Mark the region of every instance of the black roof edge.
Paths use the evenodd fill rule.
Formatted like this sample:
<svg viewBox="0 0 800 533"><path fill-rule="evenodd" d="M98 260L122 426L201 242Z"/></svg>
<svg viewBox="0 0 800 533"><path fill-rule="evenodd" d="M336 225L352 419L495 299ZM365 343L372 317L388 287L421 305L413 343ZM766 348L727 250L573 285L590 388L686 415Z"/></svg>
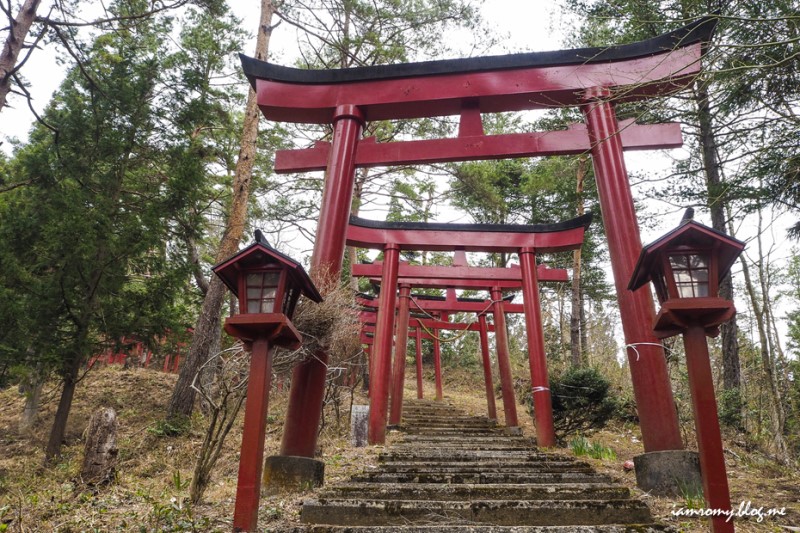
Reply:
<svg viewBox="0 0 800 533"><path fill-rule="evenodd" d="M361 227L376 229L417 230L444 231L491 232L514 233L543 233L563 231L582 227L586 230L592 221L592 213L588 213L579 217L565 221L551 224L536 224L526 225L504 224L482 224L448 223L398 222L392 222L368 220L355 216L350 217L350 224Z"/></svg>
<svg viewBox="0 0 800 533"><path fill-rule="evenodd" d="M305 84L330 84L476 72L552 66L573 65L619 61L653 55L699 42L707 43L713 34L718 20L718 15L708 15L673 31L635 43L608 46L478 57L359 67L343 69L324 69L316 70L287 67L266 62L240 54L243 70L254 88L256 78L288 83Z"/></svg>

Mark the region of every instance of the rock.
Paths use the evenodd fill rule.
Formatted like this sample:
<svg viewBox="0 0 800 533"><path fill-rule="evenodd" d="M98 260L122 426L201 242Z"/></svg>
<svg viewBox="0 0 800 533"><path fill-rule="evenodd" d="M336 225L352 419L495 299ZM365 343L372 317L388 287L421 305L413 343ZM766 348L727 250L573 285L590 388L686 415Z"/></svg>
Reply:
<svg viewBox="0 0 800 533"><path fill-rule="evenodd" d="M102 408L92 416L88 426L83 464L81 470L81 480L90 485L100 485L112 481L114 477L118 454L116 439L118 424L115 411L111 408Z"/></svg>

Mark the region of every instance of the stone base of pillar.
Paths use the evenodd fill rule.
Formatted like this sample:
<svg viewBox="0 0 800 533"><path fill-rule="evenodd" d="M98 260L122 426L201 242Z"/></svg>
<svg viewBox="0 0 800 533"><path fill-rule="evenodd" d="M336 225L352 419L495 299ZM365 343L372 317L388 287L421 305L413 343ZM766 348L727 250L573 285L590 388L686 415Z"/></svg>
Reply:
<svg viewBox="0 0 800 533"><path fill-rule="evenodd" d="M700 470L699 454L697 452L682 450L668 450L647 453L634 457L634 462L637 484L638 488L658 496L680 496L688 494L703 494L702 481Z"/></svg>
<svg viewBox="0 0 800 533"><path fill-rule="evenodd" d="M324 479L324 462L306 457L288 456L277 455L268 457L265 462L263 477L263 482L267 493L276 493L288 491L293 492L300 492L312 489L323 485Z"/></svg>

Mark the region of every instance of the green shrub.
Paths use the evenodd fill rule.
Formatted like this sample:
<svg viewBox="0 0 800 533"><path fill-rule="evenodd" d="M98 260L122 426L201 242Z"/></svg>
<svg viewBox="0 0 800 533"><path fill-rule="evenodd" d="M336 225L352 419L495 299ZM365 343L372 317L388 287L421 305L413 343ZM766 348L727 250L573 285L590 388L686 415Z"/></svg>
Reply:
<svg viewBox="0 0 800 533"><path fill-rule="evenodd" d="M611 394L609 381L595 368L570 368L560 376L551 380L550 386L551 390L554 424L556 435L562 440L571 435L589 430L602 428L614 414L618 406L615 396ZM533 405L528 394L529 408L532 414Z"/></svg>

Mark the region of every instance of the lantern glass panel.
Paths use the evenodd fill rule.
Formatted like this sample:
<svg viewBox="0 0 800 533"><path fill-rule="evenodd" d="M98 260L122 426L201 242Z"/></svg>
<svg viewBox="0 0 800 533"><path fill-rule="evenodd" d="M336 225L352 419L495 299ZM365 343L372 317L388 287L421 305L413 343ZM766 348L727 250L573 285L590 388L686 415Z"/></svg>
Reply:
<svg viewBox="0 0 800 533"><path fill-rule="evenodd" d="M706 256L693 253L680 254L670 255L669 259L679 297L684 298L705 297L709 295L709 282L708 259Z"/></svg>
<svg viewBox="0 0 800 533"><path fill-rule="evenodd" d="M268 272L247 273L246 281L247 285L246 289L247 313L270 313L274 312L275 295L280 277L280 271L268 271Z"/></svg>

